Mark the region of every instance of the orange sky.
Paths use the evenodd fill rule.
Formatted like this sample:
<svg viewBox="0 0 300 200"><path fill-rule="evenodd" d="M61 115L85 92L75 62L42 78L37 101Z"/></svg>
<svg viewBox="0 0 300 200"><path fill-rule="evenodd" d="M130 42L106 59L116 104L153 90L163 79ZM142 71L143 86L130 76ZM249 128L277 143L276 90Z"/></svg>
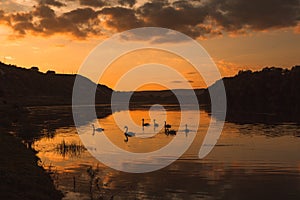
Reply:
<svg viewBox="0 0 300 200"><path fill-rule="evenodd" d="M251 1L241 0L237 2L233 0L225 0L220 3L214 0L200 1L143 1L125 0L117 1L85 0L13 0L9 1L0 1L0 61L25 67L38 66L44 72L50 69L60 73L76 73L90 51L106 38L115 33L134 28L146 26L153 26L174 29L184 33L197 40L208 52L220 69L221 75L226 76L235 75L240 69L251 69L256 70L266 66L291 67L300 63L299 4L298 0L275 1L267 0L263 2L256 0ZM141 61L135 62L135 56L128 56L110 67L111 71L106 73L114 74L114 80L108 75L99 81L113 88L115 81L122 72L135 64L146 63L156 56L157 52L139 52ZM164 59L157 59L156 62L172 66L180 71L191 82L193 87L205 87L199 75L195 76L187 76L191 69L188 64L169 55L165 55ZM174 81L174 87L180 88L180 84L176 83L170 76L170 81ZM244 8L242 13L240 8Z"/></svg>

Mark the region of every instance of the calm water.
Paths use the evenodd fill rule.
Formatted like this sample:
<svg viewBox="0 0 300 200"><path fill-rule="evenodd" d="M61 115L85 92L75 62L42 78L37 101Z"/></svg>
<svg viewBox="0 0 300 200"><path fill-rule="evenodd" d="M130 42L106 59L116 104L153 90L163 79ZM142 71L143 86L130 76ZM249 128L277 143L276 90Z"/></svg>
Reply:
<svg viewBox="0 0 300 200"><path fill-rule="evenodd" d="M133 174L122 172L109 168L95 159L83 145L74 125L68 107L45 107L41 108L31 108L34 125L28 130L39 132L33 136L34 140L27 139L27 143L38 152L42 165L51 172L56 185L66 195L65 199L110 199L113 195L114 199L300 199L300 126L295 124L280 124L276 125L258 124L238 124L226 122L220 138L217 144L209 155L202 160L198 159L198 152L208 127L210 120L216 120L202 110L200 116L200 125L197 130L192 126L187 126L191 131L187 134L178 126L182 112L192 117L194 111L188 110L180 111L175 109L170 109L165 112L160 111L134 110L129 112L132 118L139 126L142 118L151 123L150 127L145 128L144 133L148 134L148 138L131 137L128 142L124 142L124 130L119 128L115 122L115 118L121 118L125 115L125 111L117 112L111 115L107 114L104 118L91 120L79 128L85 130L86 137L97 137L97 134L104 134L116 145L125 150L133 152L150 152L158 149L170 143L174 137L163 132L163 122L165 118L177 130L180 142L184 143L191 137L195 136L195 140L191 146L177 161L166 167L155 172L140 174ZM93 129L91 125L98 123L106 130L101 133L97 132L93 135ZM149 119L155 117L159 126L154 131L153 122ZM138 129L128 130L138 132Z"/></svg>

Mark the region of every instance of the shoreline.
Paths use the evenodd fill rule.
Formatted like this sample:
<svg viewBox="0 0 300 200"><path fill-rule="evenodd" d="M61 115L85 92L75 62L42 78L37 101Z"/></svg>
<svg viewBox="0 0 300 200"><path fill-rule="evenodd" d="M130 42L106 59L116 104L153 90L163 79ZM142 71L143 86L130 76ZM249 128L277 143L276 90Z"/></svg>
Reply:
<svg viewBox="0 0 300 200"><path fill-rule="evenodd" d="M20 139L10 134L11 124L19 119L23 113L21 114L11 109L2 109L0 110L1 116L7 116L2 118L0 123L0 177L1 181L0 188L0 199L21 200L41 200L39 199L48 200L58 200L63 198L63 194L55 188L53 181L50 176L43 167L39 166L39 160L34 151L27 148Z"/></svg>

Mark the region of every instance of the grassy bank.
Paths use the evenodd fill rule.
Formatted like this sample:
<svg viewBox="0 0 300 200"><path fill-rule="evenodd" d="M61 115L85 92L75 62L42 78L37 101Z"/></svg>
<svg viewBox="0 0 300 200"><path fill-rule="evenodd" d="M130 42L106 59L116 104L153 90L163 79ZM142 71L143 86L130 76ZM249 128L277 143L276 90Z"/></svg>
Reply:
<svg viewBox="0 0 300 200"><path fill-rule="evenodd" d="M54 200L62 198L62 194L56 190L50 177L43 169L37 165L38 158L35 156L34 152L28 149L22 144L20 140L11 135L4 129L0 127L0 181L1 179L0 188L0 199L21 200L31 200L35 199L42 200Z"/></svg>

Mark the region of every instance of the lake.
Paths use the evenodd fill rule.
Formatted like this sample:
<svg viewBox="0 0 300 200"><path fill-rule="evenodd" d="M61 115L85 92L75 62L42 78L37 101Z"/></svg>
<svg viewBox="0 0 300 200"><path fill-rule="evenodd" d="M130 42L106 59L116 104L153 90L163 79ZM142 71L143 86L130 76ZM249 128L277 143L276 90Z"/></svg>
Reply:
<svg viewBox="0 0 300 200"><path fill-rule="evenodd" d="M185 109L180 111L175 107L170 106L165 110L155 109L150 112L146 109L135 109L128 112L138 128L128 127L130 131L143 134L143 137L131 137L125 143L124 128L127 111L121 110L112 114L107 112L98 119L92 119L79 127L83 132L80 136L72 120L72 114L69 107L31 107L27 123L20 128L16 125L15 134L22 138L27 146L38 152L37 156L41 159L40 164L50 173L56 185L65 195L65 199L126 199L300 199L300 126L292 123L270 124L259 123L255 124L241 124L225 122L223 130L217 143L211 152L203 159L198 159L198 153L211 120L217 120L204 110L200 110L199 128L194 127L187 121L189 132L184 131L185 127L179 126L182 114L186 115L188 119L193 120L194 110ZM119 148L131 152L142 153L155 151L171 143L175 136L166 134L163 125L165 120L172 125L172 129L177 130L178 142L182 144L195 137L191 146L179 159L167 166L154 172L142 173L132 173L122 172L111 168L100 162L92 155L97 146L87 146L83 144L82 139L98 141L99 135L105 135L115 145ZM93 132L92 124L105 128L103 132ZM151 125L142 130L141 123L142 118ZM157 158L147 157L149 163L158 163ZM118 126L115 119L124 119L124 123ZM156 118L157 127L153 126L153 118ZM161 157L158 159L170 159ZM143 164L137 162L136 165Z"/></svg>

